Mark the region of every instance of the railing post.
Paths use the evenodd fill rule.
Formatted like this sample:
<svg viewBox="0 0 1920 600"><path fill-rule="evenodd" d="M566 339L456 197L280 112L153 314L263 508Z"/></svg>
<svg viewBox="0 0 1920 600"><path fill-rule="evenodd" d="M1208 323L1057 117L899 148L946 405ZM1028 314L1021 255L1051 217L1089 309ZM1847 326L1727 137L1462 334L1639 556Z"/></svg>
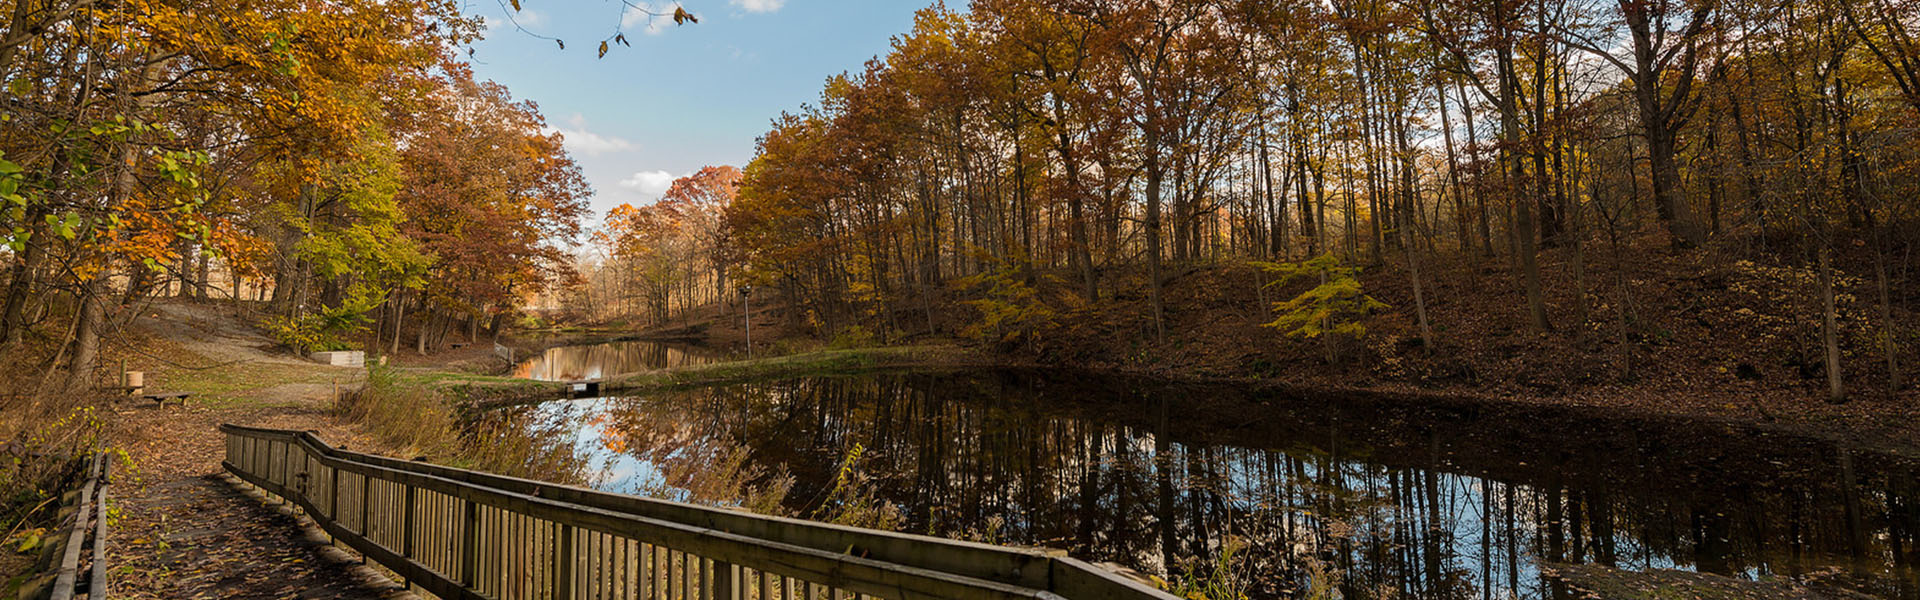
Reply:
<svg viewBox="0 0 1920 600"><path fill-rule="evenodd" d="M361 473L362 480L360 502L361 507L360 534L364 537L371 539L371 511L370 507L371 501L371 477L365 473Z"/></svg>
<svg viewBox="0 0 1920 600"><path fill-rule="evenodd" d="M328 502L327 517L329 521L337 523L339 514L338 511L338 494L339 490L338 481L339 470L335 467L327 467L328 478ZM332 539L331 532L328 539Z"/></svg>
<svg viewBox="0 0 1920 600"><path fill-rule="evenodd" d="M460 581L463 587L473 588L476 583L475 571L477 570L478 555L477 548L478 544L479 514L475 501L466 498L463 502L463 523L461 547L461 577Z"/></svg>
<svg viewBox="0 0 1920 600"><path fill-rule="evenodd" d="M416 489L411 485L403 484L404 488L403 515L401 520L402 534L402 557L412 561L415 536L414 532ZM411 590L411 584L403 578L403 584Z"/></svg>
<svg viewBox="0 0 1920 600"><path fill-rule="evenodd" d="M559 600L571 600L574 596L574 564L575 560L573 528L569 525L555 524L556 539L554 559L554 599Z"/></svg>
<svg viewBox="0 0 1920 600"><path fill-rule="evenodd" d="M735 600L738 596L739 587L738 569L730 563L718 560L713 560L712 565L713 592L710 597L716 600Z"/></svg>

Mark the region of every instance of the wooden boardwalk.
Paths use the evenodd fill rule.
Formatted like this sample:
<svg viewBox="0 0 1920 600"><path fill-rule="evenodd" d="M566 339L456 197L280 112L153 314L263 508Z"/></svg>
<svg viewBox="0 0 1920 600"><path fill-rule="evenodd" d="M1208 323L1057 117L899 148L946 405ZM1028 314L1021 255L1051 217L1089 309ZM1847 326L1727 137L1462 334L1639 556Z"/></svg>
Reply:
<svg viewBox="0 0 1920 600"><path fill-rule="evenodd" d="M310 433L223 425L227 471L297 506L336 539L437 597L471 599L665 598L682 600L895 599L1056 599L1173 600L1173 596L1057 552L1013 548L771 517L603 492L339 450Z"/></svg>

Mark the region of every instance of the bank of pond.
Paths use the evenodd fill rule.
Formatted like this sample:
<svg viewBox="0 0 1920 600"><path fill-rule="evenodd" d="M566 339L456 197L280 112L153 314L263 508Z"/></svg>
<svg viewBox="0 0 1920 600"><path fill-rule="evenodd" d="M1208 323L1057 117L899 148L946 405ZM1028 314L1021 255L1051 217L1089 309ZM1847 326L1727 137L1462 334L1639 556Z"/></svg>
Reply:
<svg viewBox="0 0 1920 600"><path fill-rule="evenodd" d="M1920 599L1920 465L1896 456L1736 425L1614 416L1592 410L1403 400L1366 396L1314 397L1058 371L971 370L945 373L884 373L806 378L647 393L641 396L562 400L499 410L485 417L570 457L570 477L601 489L1004 544L1043 546L1177 580L1227 580L1253 598L1296 597L1312 584L1334 585L1348 598L1573 598L1559 565L1604 565L1628 571L1679 569L1881 598ZM608 347L555 349L521 368L523 378L567 380L712 360L711 352L629 341Z"/></svg>

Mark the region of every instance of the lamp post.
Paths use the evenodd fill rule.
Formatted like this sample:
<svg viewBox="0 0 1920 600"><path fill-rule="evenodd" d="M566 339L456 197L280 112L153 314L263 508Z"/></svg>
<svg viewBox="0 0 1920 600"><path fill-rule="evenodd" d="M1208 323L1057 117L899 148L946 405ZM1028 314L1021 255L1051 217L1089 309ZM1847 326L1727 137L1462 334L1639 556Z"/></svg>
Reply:
<svg viewBox="0 0 1920 600"><path fill-rule="evenodd" d="M752 360L751 329L751 312L749 299L752 289L750 285L742 284L738 289L743 302L743 314L747 353L747 359Z"/></svg>

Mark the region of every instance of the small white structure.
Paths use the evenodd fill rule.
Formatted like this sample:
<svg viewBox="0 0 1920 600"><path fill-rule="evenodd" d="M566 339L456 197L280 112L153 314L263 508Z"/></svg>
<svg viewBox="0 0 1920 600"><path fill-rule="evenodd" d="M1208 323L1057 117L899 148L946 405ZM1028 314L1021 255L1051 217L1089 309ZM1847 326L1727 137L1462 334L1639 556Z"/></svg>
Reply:
<svg viewBox="0 0 1920 600"><path fill-rule="evenodd" d="M365 360L363 351L323 351L311 353L310 358L317 362L334 366L351 367L364 367Z"/></svg>

